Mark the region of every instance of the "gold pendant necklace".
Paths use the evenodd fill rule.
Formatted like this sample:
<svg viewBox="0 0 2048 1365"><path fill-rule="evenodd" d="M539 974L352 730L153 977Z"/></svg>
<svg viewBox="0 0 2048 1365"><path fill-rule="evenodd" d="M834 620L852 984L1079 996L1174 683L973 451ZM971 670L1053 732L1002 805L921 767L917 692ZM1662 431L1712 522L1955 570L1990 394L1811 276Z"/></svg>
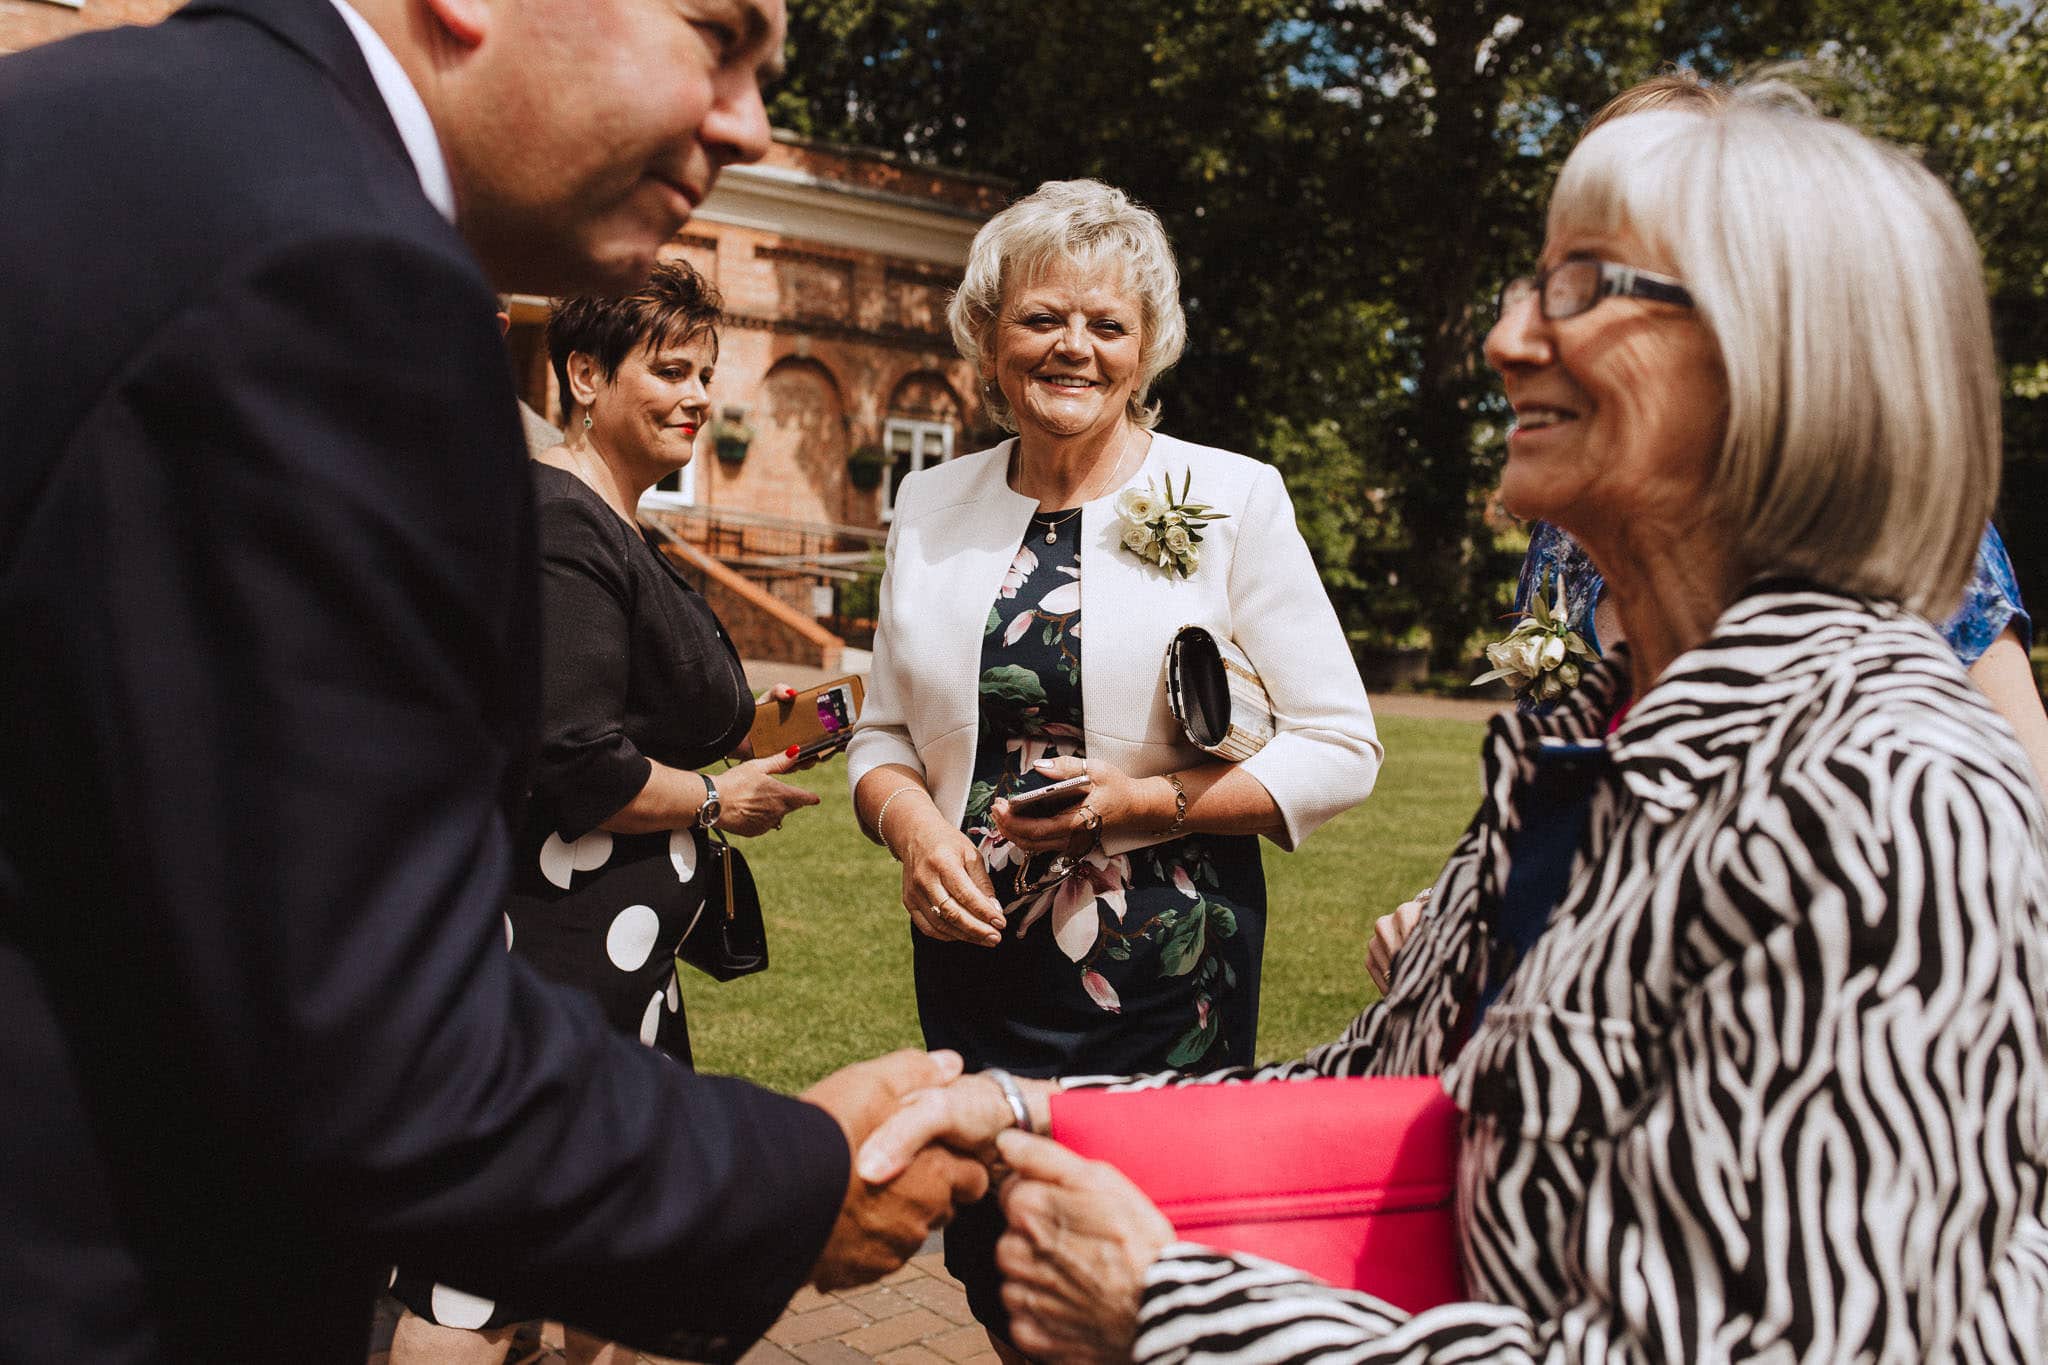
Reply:
<svg viewBox="0 0 2048 1365"><path fill-rule="evenodd" d="M1125 437L1116 459L1111 468L1111 476L1105 486L1112 487L1117 485L1125 463L1131 452L1133 436L1142 444L1145 439L1142 432L1133 430ZM1069 511L1046 523L1045 545L1055 544L1057 540L1057 527L1069 519L1080 514L1088 498L1077 498L1077 505ZM1035 522L1047 514L1041 512L1034 515Z"/></svg>
<svg viewBox="0 0 2048 1365"><path fill-rule="evenodd" d="M1050 545L1056 543L1057 539L1056 528L1075 516L1079 515L1081 508L1077 506L1072 510L1053 519L1045 522L1046 532L1043 543ZM1042 512L1033 519L1045 516Z"/></svg>

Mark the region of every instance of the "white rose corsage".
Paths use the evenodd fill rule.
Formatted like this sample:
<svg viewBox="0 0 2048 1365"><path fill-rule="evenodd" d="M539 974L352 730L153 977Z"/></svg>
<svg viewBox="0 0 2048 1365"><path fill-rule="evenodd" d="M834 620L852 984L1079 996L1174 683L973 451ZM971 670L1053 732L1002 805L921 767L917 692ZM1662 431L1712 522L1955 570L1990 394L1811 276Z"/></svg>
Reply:
<svg viewBox="0 0 2048 1365"><path fill-rule="evenodd" d="M1543 588L1551 586L1547 581L1533 596L1531 610L1502 640L1486 645L1485 656L1494 667L1473 680L1473 687L1498 679L1505 679L1516 694L1539 703L1550 703L1579 685L1584 665L1592 660L1592 651L1569 625L1563 580L1560 576L1555 581L1555 605L1546 607Z"/></svg>
<svg viewBox="0 0 2048 1365"><path fill-rule="evenodd" d="M1179 495L1174 495L1170 474L1163 493L1151 479L1145 487L1128 487L1116 498L1115 509L1122 525L1121 544L1139 558L1186 579L1198 568L1203 527L1214 520L1225 519L1230 514L1214 511L1209 505L1190 501L1192 471L1185 471Z"/></svg>

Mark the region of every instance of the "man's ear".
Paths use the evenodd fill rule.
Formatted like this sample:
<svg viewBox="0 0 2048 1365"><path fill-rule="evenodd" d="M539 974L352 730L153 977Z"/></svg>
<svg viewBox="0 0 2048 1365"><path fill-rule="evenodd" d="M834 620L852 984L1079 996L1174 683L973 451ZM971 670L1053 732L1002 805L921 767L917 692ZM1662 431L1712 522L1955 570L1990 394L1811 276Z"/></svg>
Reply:
<svg viewBox="0 0 2048 1365"><path fill-rule="evenodd" d="M585 352L571 351L567 358L566 367L571 397L577 406L587 410L592 404L602 378L601 368L595 358Z"/></svg>
<svg viewBox="0 0 2048 1365"><path fill-rule="evenodd" d="M489 0L422 0L423 5L434 21L460 46L472 49L480 45L488 32L493 18L493 7Z"/></svg>

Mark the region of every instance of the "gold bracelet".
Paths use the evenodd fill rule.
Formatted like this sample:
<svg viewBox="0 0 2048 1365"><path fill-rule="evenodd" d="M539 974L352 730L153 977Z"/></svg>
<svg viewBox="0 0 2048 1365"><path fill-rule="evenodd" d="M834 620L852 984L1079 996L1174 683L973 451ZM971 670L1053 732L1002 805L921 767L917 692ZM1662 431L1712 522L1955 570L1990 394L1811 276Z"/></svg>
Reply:
<svg viewBox="0 0 2048 1365"><path fill-rule="evenodd" d="M1157 832L1164 838L1171 838L1177 836L1185 825L1188 806L1188 798L1183 783L1177 774L1169 772L1163 775L1173 789L1175 802L1175 813L1171 825L1165 829Z"/></svg>

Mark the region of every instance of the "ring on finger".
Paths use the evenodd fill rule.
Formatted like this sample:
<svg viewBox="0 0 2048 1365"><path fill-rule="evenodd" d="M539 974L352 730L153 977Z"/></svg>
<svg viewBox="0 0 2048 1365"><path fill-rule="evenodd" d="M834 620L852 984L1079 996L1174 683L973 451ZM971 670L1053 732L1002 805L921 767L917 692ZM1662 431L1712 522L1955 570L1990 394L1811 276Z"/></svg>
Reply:
<svg viewBox="0 0 2048 1365"><path fill-rule="evenodd" d="M1089 805L1085 804L1079 807L1085 828L1092 834L1099 835L1101 831L1103 822L1099 811Z"/></svg>

